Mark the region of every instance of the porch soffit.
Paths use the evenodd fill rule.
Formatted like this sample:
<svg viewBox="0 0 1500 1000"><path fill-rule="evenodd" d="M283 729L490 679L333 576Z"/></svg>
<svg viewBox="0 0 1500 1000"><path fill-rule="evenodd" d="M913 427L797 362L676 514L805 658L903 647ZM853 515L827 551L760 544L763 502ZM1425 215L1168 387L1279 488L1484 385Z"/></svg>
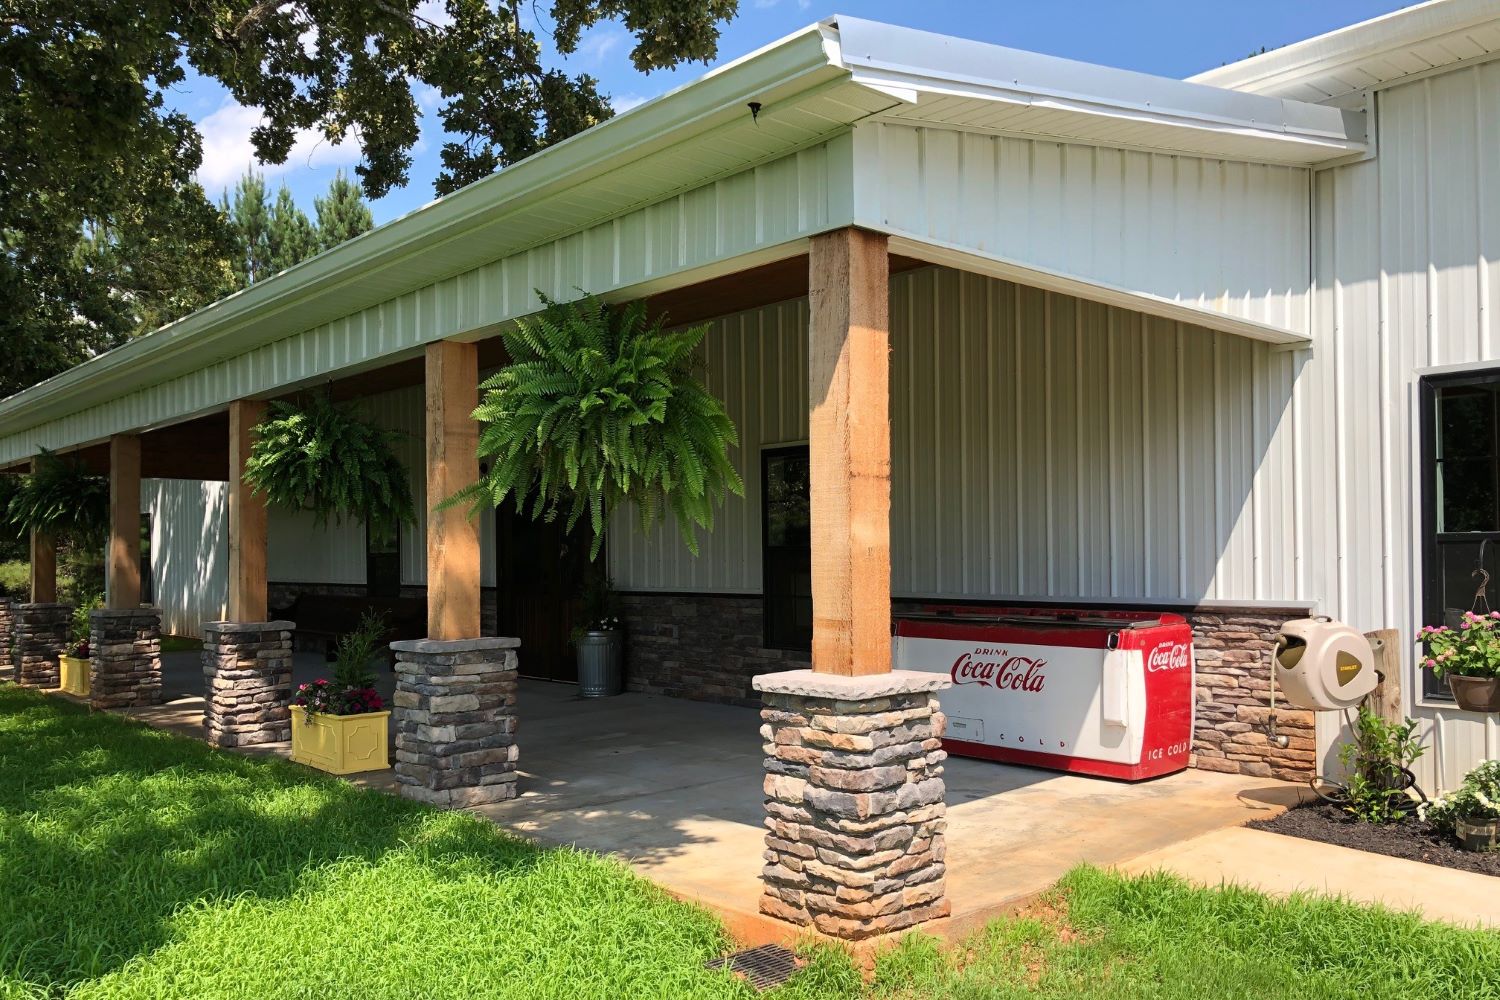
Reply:
<svg viewBox="0 0 1500 1000"><path fill-rule="evenodd" d="M897 232L889 232L891 253L926 262L986 275L1041 289L1268 343L1284 351L1312 347L1312 338L1298 331L1107 283L967 248Z"/></svg>

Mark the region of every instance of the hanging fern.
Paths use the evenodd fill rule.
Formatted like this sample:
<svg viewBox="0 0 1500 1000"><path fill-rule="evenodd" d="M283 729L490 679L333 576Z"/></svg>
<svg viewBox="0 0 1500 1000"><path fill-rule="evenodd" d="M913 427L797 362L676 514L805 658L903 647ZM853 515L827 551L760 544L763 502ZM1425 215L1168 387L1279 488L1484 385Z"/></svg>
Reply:
<svg viewBox="0 0 1500 1000"><path fill-rule="evenodd" d="M255 428L256 439L245 465L244 482L269 502L286 508L312 511L319 526L348 517L366 521L375 540L389 541L402 523L416 520L407 471L393 452L393 442L400 434L378 426L333 403L324 394L313 394L301 403L272 402L269 417Z"/></svg>
<svg viewBox="0 0 1500 1000"><path fill-rule="evenodd" d="M483 383L481 402L474 415L481 422L478 455L490 465L479 483L445 502L500 505L511 496L519 508L530 498L532 518L565 517L569 531L585 516L594 536L590 559L597 558L609 513L627 501L636 504L644 530L671 513L688 548L697 555L696 528L712 530L715 508L729 492L743 496L743 485L727 453L737 442L737 432L722 405L693 374L693 356L708 327L664 332L661 320L648 320L644 301L613 309L591 296L565 305L544 298L545 312L502 335L512 362Z"/></svg>
<svg viewBox="0 0 1500 1000"><path fill-rule="evenodd" d="M87 546L102 543L107 534L109 491L108 478L89 473L82 461L73 456L64 457L42 448L33 462L33 472L24 476L12 487L3 517L8 527L19 534L32 529L47 533L57 540Z"/></svg>

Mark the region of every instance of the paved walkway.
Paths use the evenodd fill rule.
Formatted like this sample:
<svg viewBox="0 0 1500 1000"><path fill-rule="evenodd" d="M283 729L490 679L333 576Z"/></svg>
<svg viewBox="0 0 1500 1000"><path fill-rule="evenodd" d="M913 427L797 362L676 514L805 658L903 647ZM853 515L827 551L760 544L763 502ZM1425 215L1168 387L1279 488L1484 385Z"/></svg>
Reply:
<svg viewBox="0 0 1500 1000"><path fill-rule="evenodd" d="M476 810L500 824L542 841L616 854L672 892L715 908L747 941L785 936L787 926L758 916L760 855L763 849L762 764L758 716L754 710L637 694L608 699L580 700L573 686L523 680L520 697L520 798ZM948 761L948 883L955 914L944 929L955 934L1026 902L1079 862L1112 865L1274 812L1297 800L1298 787L1275 781L1195 771L1134 785L956 758ZM202 677L195 653L164 656L165 705L129 713L150 723L195 736L201 735ZM327 672L316 655L297 654L293 678L299 683ZM395 791L394 777L389 771L354 777L360 785ZM386 696L394 680L382 669L379 680ZM258 751L286 755L285 744Z"/></svg>
<svg viewBox="0 0 1500 1000"><path fill-rule="evenodd" d="M1303 891L1337 896L1364 903L1378 903L1397 910L1417 910L1428 919L1468 926L1500 927L1500 879L1278 834L1240 827L1212 831L1162 850L1151 852L1119 866L1124 871L1136 874L1165 868L1197 884L1212 886L1233 882L1280 897Z"/></svg>

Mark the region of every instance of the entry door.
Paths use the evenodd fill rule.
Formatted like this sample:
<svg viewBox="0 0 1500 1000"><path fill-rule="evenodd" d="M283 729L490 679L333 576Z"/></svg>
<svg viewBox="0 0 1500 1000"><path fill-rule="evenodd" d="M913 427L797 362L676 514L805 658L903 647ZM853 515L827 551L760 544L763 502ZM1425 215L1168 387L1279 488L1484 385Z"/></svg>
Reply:
<svg viewBox="0 0 1500 1000"><path fill-rule="evenodd" d="M571 644L571 633L580 612L579 602L588 554L587 527L581 523L570 535L561 520L551 522L535 521L508 502L496 510L496 566L498 635L520 638L519 671L523 676L577 683L576 660Z"/></svg>
<svg viewBox="0 0 1500 1000"><path fill-rule="evenodd" d="M809 459L807 445L766 449L762 451L763 517L763 570L765 647L810 652L812 635L812 601L810 535Z"/></svg>

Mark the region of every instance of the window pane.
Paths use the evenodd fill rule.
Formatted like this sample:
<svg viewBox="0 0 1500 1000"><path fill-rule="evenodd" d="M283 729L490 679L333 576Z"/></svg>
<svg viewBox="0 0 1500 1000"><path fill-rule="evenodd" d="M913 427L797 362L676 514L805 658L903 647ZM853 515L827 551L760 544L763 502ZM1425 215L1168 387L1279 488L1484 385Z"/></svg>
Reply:
<svg viewBox="0 0 1500 1000"><path fill-rule="evenodd" d="M1500 497L1497 493L1495 442L1495 397L1491 387L1447 387L1438 394L1438 487L1440 499L1437 528L1439 532L1500 531Z"/></svg>
<svg viewBox="0 0 1500 1000"><path fill-rule="evenodd" d="M768 460L766 491L767 544L774 547L810 546L809 487L809 463L805 456L778 456Z"/></svg>

